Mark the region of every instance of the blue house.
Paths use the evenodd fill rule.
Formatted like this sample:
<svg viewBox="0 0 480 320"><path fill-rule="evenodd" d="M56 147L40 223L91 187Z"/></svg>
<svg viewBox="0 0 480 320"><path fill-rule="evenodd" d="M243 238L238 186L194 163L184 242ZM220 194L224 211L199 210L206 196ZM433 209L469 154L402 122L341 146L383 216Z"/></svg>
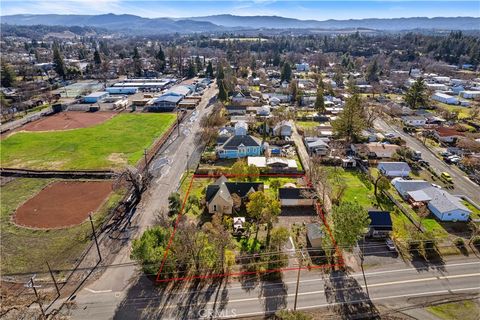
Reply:
<svg viewBox="0 0 480 320"><path fill-rule="evenodd" d="M224 159L231 159L244 158L250 156L258 156L262 155L263 151L263 147L261 141L258 139L249 135L235 135L226 140L221 146L217 147L217 154L219 158Z"/></svg>

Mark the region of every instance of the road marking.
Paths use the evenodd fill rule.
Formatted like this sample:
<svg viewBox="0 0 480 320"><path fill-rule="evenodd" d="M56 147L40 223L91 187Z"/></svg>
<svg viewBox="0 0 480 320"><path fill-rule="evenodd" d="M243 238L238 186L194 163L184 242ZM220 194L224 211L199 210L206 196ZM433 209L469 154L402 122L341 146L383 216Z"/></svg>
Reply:
<svg viewBox="0 0 480 320"><path fill-rule="evenodd" d="M480 287L473 287L471 288L451 289L435 291L407 294L401 295L389 296L369 299L371 301L394 299L419 296L438 294L447 293L452 293L464 291L479 290ZM331 306L363 302L368 300L354 300L356 301L340 302L313 305L301 307L297 307L297 310L305 310L324 307ZM235 317L242 317L258 315L265 315L265 312L252 312L250 313L237 313ZM225 318L230 318L233 316L222 317Z"/></svg>
<svg viewBox="0 0 480 320"><path fill-rule="evenodd" d="M108 293L113 291L111 289L105 290L95 290L88 288L86 288L84 289L90 292L95 294L102 293Z"/></svg>

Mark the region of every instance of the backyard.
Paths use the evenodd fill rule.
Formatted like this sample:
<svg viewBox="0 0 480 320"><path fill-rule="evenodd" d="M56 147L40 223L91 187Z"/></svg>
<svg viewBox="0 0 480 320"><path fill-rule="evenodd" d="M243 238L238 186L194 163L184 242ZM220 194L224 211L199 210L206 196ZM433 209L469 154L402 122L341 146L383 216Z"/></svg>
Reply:
<svg viewBox="0 0 480 320"><path fill-rule="evenodd" d="M2 167L37 169L75 170L104 169L118 168L128 164L135 165L143 155L144 149L148 149L158 137L162 136L174 122L177 117L173 114L121 114L108 121L92 127L62 131L38 132L18 132L1 141Z"/></svg>

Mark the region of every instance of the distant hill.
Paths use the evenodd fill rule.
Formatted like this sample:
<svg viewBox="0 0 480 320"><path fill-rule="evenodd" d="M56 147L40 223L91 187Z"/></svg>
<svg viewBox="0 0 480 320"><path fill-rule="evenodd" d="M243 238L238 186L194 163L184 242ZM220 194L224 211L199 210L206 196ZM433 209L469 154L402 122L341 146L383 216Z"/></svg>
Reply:
<svg viewBox="0 0 480 320"><path fill-rule="evenodd" d="M363 28L392 31L397 30L428 29L453 30L479 30L480 18L468 17L442 17L428 18L424 17L406 18L380 19L371 19L327 20L323 21L311 20L303 20L274 16L238 16L225 14L200 17L192 17L187 19L198 21L206 21L221 26L230 27L247 26L253 28L271 28L275 29L296 28L309 29L313 28L326 29L340 29Z"/></svg>
<svg viewBox="0 0 480 320"><path fill-rule="evenodd" d="M336 20L319 21L315 20L303 20L274 16L250 16L218 15L180 19L164 18L145 18L134 15L118 15L114 14L92 15L68 15L48 14L44 15L26 14L1 16L1 24L22 25L75 26L103 28L112 31L122 31L131 33L142 34L168 33L177 32L181 33L229 31L247 29L320 29L331 30L363 28L390 31L427 29L448 30L477 30L480 23L480 18L466 17L447 17L428 18L422 17L412 18L378 19Z"/></svg>

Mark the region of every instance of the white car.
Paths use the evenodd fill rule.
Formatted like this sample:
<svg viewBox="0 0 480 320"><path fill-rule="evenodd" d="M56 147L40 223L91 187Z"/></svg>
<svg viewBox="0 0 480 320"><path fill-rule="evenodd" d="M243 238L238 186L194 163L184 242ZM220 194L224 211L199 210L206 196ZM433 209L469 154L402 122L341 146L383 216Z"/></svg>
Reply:
<svg viewBox="0 0 480 320"><path fill-rule="evenodd" d="M395 252L397 251L394 243L393 240L389 239L387 239L385 243L389 251Z"/></svg>

